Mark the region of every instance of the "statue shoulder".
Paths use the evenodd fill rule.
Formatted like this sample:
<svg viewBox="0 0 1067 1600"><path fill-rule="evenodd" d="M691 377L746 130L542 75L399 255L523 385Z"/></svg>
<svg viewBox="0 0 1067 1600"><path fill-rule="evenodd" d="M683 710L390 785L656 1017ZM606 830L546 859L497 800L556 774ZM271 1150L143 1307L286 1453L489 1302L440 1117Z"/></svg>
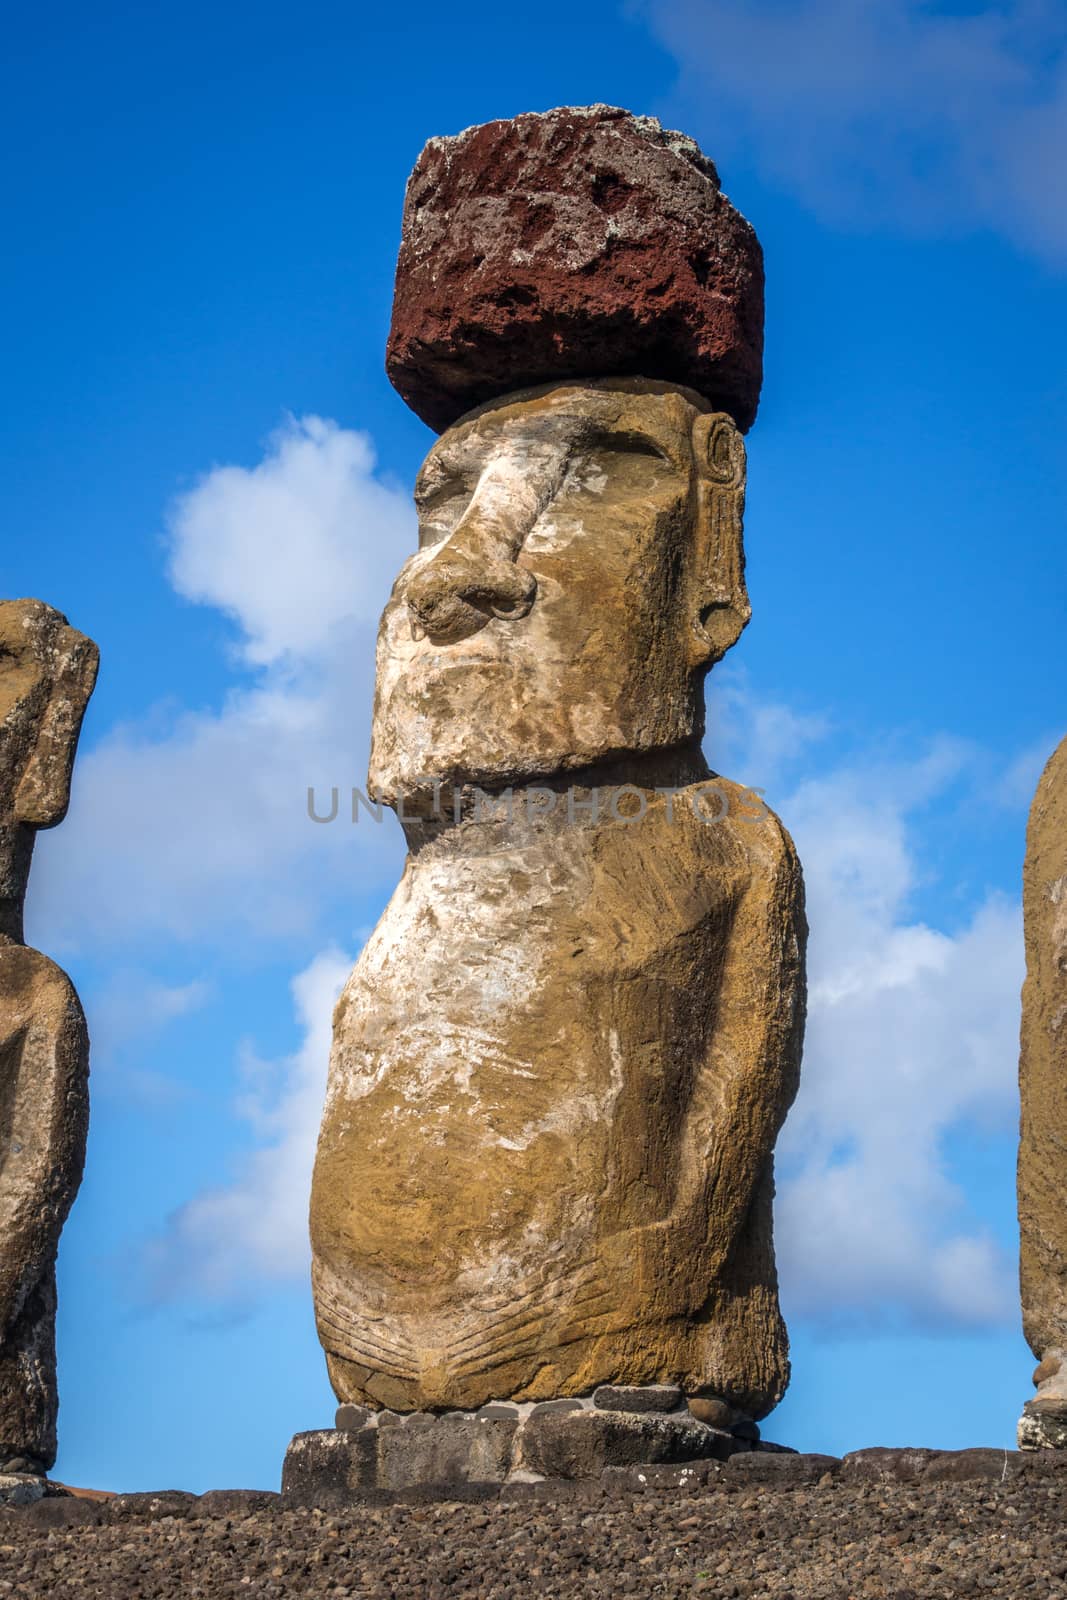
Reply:
<svg viewBox="0 0 1067 1600"><path fill-rule="evenodd" d="M49 1025L52 1030L71 1029L85 1031L85 1018L78 995L68 975L49 957L28 945L0 946L0 1038L25 1025L25 1019L32 1017Z"/></svg>
<svg viewBox="0 0 1067 1600"><path fill-rule="evenodd" d="M710 829L722 829L721 838L729 840L731 849L742 857L753 880L772 878L800 893L801 874L799 861L793 840L781 820L763 798L762 792L719 775L715 775L696 787L694 813Z"/></svg>

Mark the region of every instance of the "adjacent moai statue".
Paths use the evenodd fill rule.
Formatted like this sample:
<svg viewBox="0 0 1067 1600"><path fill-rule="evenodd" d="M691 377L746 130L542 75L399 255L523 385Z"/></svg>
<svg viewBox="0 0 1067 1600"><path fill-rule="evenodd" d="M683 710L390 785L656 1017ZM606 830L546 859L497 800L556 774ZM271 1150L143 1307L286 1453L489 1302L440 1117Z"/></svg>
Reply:
<svg viewBox="0 0 1067 1600"><path fill-rule="evenodd" d="M588 1394L598 1385L675 1383L725 1416L764 1416L788 1383L787 1341L778 1303L771 1228L774 1141L797 1088L804 1009L801 871L787 833L755 795L711 774L702 756L704 674L736 640L749 618L742 545L746 429L755 415L761 376L763 263L754 231L723 196L714 167L688 138L616 109L595 107L516 117L428 143L408 185L387 368L406 401L441 434L418 476L419 550L404 563L381 621L369 786L400 814L410 849L402 880L340 998L311 1201L314 1303L333 1386L340 1400L412 1412Z"/></svg>
<svg viewBox="0 0 1067 1600"><path fill-rule="evenodd" d="M1018 1429L1021 1448L1067 1447L1067 738L1051 757L1039 783L1029 818L1023 886L1026 975L1023 991L1020 1067L1021 1124L1018 1172L1018 1196L1021 1246L1020 1273L1024 1334L1039 1363L1033 1377L1038 1395L1026 1404Z"/></svg>
<svg viewBox="0 0 1067 1600"><path fill-rule="evenodd" d="M59 612L35 600L0 601L0 1471L45 1473L56 1456L55 1265L60 1234L82 1177L88 1118L88 1039L82 1008L69 979L51 960L23 943L23 907L36 832L62 822L68 806L72 767L83 715L97 676L98 652L94 643L73 629Z"/></svg>

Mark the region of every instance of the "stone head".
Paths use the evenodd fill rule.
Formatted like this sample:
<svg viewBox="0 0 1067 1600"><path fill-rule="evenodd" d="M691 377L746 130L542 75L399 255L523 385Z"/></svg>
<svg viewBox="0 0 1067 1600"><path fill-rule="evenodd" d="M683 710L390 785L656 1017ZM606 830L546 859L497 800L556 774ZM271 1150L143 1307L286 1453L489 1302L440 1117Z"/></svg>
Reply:
<svg viewBox="0 0 1067 1600"><path fill-rule="evenodd" d="M549 385L505 396L466 415L434 444L418 476L419 550L404 563L382 618L369 786L390 800L423 792L428 781L498 786L694 742L703 732L703 677L736 640L749 618L742 541L745 462L742 438L734 422L686 388L642 378Z"/></svg>
<svg viewBox="0 0 1067 1600"><path fill-rule="evenodd" d="M68 807L72 767L84 712L95 683L99 658L96 644L70 626L62 614L37 600L27 599L0 602L0 822L49 829L62 821Z"/></svg>

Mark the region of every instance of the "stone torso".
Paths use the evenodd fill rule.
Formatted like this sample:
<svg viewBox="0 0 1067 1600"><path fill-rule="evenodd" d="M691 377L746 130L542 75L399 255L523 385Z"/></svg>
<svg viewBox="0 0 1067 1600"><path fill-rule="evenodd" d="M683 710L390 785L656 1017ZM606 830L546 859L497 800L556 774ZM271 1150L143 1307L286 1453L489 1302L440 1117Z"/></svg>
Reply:
<svg viewBox="0 0 1067 1600"><path fill-rule="evenodd" d="M413 856L338 1005L328 1098L316 1167L312 1219L319 1326L335 1382L353 1397L409 1409L419 1404L473 1405L492 1395L583 1392L598 1382L672 1371L696 1387L710 1382L700 1330L731 1248L715 1235L713 1191L739 1153L738 1098L772 1091L775 1132L794 1085L759 1080L761 1064L745 1057L746 987L762 982L743 957L772 903L796 961L798 892L793 855L775 819L755 816L720 779L736 814L710 823L682 796L653 799L644 818L502 829L486 823L447 830ZM767 1162L762 1127L747 1155L744 1192L729 1203L743 1215Z"/></svg>

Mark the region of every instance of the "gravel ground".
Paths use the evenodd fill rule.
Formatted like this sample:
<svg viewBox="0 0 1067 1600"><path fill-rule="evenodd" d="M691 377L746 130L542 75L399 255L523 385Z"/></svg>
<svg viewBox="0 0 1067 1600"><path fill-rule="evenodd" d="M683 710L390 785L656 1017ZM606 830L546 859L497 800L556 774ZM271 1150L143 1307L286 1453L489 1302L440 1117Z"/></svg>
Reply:
<svg viewBox="0 0 1067 1600"><path fill-rule="evenodd" d="M102 1525L45 1526L46 1510L5 1512L0 1520L0 1595L6 1600L154 1600L266 1596L410 1600L667 1596L772 1597L776 1600L909 1600L996 1596L1067 1600L1067 1548L1063 1536L1067 1473L1026 1481L941 1483L849 1482L828 1473L804 1488L731 1480L727 1473L709 1485L631 1490L590 1484L564 1492L488 1502L346 1507L343 1511L286 1510L265 1496L218 1496L150 1504L145 1496L114 1503Z"/></svg>

